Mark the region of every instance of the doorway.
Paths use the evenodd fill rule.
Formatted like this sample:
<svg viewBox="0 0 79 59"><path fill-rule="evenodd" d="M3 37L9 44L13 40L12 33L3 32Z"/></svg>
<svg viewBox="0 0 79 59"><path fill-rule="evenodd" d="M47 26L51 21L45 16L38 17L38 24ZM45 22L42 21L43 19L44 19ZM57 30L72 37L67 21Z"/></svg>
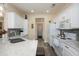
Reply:
<svg viewBox="0 0 79 59"><path fill-rule="evenodd" d="M38 38L43 39L43 30L44 22L44 18L36 18L36 27L37 39L40 39Z"/></svg>

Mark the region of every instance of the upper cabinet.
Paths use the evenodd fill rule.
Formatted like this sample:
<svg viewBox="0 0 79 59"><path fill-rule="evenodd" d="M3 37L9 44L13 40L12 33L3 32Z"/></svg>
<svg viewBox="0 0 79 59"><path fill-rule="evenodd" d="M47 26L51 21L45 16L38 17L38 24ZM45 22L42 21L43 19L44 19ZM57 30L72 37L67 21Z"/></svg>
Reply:
<svg viewBox="0 0 79 59"><path fill-rule="evenodd" d="M67 15L71 17L68 19L72 22L70 22L71 24L71 28L79 28L79 4L73 4L71 7L69 13L68 11L69 14Z"/></svg>
<svg viewBox="0 0 79 59"><path fill-rule="evenodd" d="M6 17L7 21L7 24L8 28L22 28L23 26L23 21L24 19L20 16L18 15L14 12L7 12L6 15L7 19Z"/></svg>
<svg viewBox="0 0 79 59"><path fill-rule="evenodd" d="M23 33L22 34L23 36L28 34L28 19L24 19L23 24Z"/></svg>
<svg viewBox="0 0 79 59"><path fill-rule="evenodd" d="M66 29L79 28L79 4L73 4L69 5L65 10L64 8L63 12L61 12L57 18L58 21L57 21L59 25L57 26L60 28Z"/></svg>

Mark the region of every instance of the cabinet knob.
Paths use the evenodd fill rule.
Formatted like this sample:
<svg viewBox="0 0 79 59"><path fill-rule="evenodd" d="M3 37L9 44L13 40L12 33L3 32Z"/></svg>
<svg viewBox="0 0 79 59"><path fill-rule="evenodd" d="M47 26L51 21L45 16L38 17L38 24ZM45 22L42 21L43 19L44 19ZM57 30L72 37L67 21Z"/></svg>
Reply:
<svg viewBox="0 0 79 59"><path fill-rule="evenodd" d="M64 47L68 48L70 47L66 46Z"/></svg>

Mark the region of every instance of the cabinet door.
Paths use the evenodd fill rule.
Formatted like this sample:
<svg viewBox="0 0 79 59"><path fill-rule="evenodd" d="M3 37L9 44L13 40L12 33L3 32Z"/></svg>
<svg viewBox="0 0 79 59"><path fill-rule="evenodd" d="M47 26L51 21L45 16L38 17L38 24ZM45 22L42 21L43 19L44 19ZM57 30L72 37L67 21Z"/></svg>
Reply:
<svg viewBox="0 0 79 59"><path fill-rule="evenodd" d="M61 25L63 26L60 28L69 29L71 28L71 24L69 19L65 19L67 20L62 21Z"/></svg>
<svg viewBox="0 0 79 59"><path fill-rule="evenodd" d="M77 50L70 46L64 43L63 44L63 51L62 55L65 56L78 56L79 54Z"/></svg>
<svg viewBox="0 0 79 59"><path fill-rule="evenodd" d="M15 14L14 25L15 28L22 28L23 26L23 20L19 15Z"/></svg>
<svg viewBox="0 0 79 59"><path fill-rule="evenodd" d="M65 26L64 22L62 21L61 21L59 27L62 28L66 28L63 26Z"/></svg>
<svg viewBox="0 0 79 59"><path fill-rule="evenodd" d="M14 24L15 18L15 13L11 12L7 12L6 15L7 22L5 19L6 23L7 27L8 25L8 28L14 28Z"/></svg>
<svg viewBox="0 0 79 59"><path fill-rule="evenodd" d="M56 19L55 24L56 22L56 28L60 28L60 17L59 15Z"/></svg>
<svg viewBox="0 0 79 59"><path fill-rule="evenodd" d="M60 28L66 29L70 29L71 28L71 24L70 15L68 15L68 11L65 10L65 11L61 13L59 19L60 17Z"/></svg>
<svg viewBox="0 0 79 59"><path fill-rule="evenodd" d="M23 25L24 33L23 31L24 35L28 34L28 20L23 19L25 20L23 21Z"/></svg>
<svg viewBox="0 0 79 59"><path fill-rule="evenodd" d="M61 19L60 26L62 24L64 25L62 25L64 29L65 28L79 28L79 4L72 4L62 12L59 17L58 20ZM62 23L64 20L69 20L69 23L66 22Z"/></svg>
<svg viewBox="0 0 79 59"><path fill-rule="evenodd" d="M79 4L73 4L67 8L65 12L64 10L65 14L65 18L70 20L71 28L79 28Z"/></svg>
<svg viewBox="0 0 79 59"><path fill-rule="evenodd" d="M48 42L50 45L51 47L52 45L55 33L55 28L56 30L55 25L56 24L50 23L48 27L48 31L49 35L48 34L49 38ZM54 31L54 32L53 33L53 31Z"/></svg>
<svg viewBox="0 0 79 59"><path fill-rule="evenodd" d="M62 55L65 56L73 56L73 55L70 50L68 46L63 46L63 51Z"/></svg>

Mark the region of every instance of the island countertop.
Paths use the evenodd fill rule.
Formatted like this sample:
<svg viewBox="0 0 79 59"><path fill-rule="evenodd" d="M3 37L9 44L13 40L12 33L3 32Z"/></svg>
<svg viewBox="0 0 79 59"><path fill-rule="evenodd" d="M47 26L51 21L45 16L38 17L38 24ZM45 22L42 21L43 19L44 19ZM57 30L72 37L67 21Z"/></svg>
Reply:
<svg viewBox="0 0 79 59"><path fill-rule="evenodd" d="M4 43L0 43L0 56L35 56L36 55L37 45L38 41L37 40L33 40L25 39L25 41L17 43L9 43L11 42ZM24 38L23 37L23 39L24 39Z"/></svg>

